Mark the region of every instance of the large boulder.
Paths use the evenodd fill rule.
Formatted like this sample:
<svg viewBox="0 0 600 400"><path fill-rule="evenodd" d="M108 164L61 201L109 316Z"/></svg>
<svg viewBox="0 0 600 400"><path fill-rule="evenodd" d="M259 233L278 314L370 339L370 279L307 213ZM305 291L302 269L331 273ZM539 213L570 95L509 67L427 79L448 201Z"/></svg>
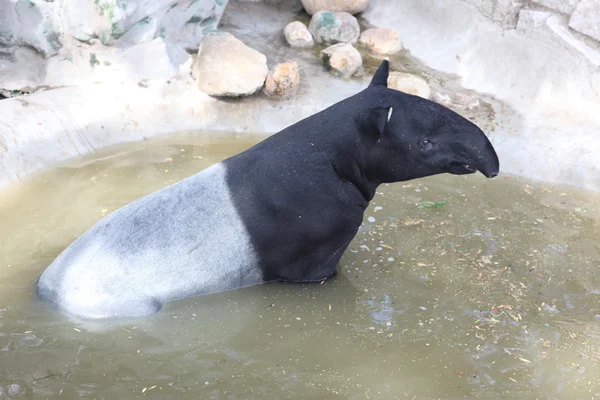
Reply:
<svg viewBox="0 0 600 400"><path fill-rule="evenodd" d="M76 85L88 82L117 82L126 79L136 80L172 77L190 57L185 51L196 50L204 35L216 29L228 0L0 0L0 92L33 91L40 87L50 87Z"/></svg>
<svg viewBox="0 0 600 400"><path fill-rule="evenodd" d="M402 44L397 31L390 28L373 28L363 31L358 41L369 50L369 52L376 54L394 54L401 50Z"/></svg>
<svg viewBox="0 0 600 400"><path fill-rule="evenodd" d="M65 33L81 41L87 42L91 39L98 38L105 46L117 42L130 45L160 37L169 42L177 42L189 49L196 49L204 34L209 31L214 30L227 2L222 0L181 0L177 1L169 0L98 0L94 1L84 0L57 0L57 12L63 25L63 29Z"/></svg>
<svg viewBox="0 0 600 400"><path fill-rule="evenodd" d="M252 94L262 88L269 71L267 65L265 55L247 46L243 42L226 32L217 32L206 36L200 45L196 61L193 66L192 73L200 90L212 96L238 97Z"/></svg>
<svg viewBox="0 0 600 400"><path fill-rule="evenodd" d="M302 3L306 11L310 15L312 15L319 11L331 11L335 12L342 11L352 14L356 14L365 10L369 4L369 0L302 0Z"/></svg>
<svg viewBox="0 0 600 400"><path fill-rule="evenodd" d="M312 47L314 43L313 37L306 25L299 21L295 21L288 24L284 29L284 35L287 42L291 47L296 47L300 48L305 47Z"/></svg>
<svg viewBox="0 0 600 400"><path fill-rule="evenodd" d="M312 34L316 43L323 44L348 43L356 43L360 35L360 27L356 18L350 14L346 12L319 11L313 15L310 21L309 30Z"/></svg>
<svg viewBox="0 0 600 400"><path fill-rule="evenodd" d="M38 0L32 1L20 1L2 0L0 3L0 53L14 53L18 48L22 47L34 49L44 57L49 57L57 53L62 46L59 37L59 26L56 26L53 17L54 7L52 3Z"/></svg>
<svg viewBox="0 0 600 400"><path fill-rule="evenodd" d="M321 55L325 68L333 74L340 77L348 78L355 74L361 68L363 61L359 52L350 43L339 43L324 49L321 53Z"/></svg>
<svg viewBox="0 0 600 400"><path fill-rule="evenodd" d="M294 61L279 63L270 70L267 76L264 90L267 95L281 98L290 96L296 93L299 87L300 81L300 77L298 64Z"/></svg>

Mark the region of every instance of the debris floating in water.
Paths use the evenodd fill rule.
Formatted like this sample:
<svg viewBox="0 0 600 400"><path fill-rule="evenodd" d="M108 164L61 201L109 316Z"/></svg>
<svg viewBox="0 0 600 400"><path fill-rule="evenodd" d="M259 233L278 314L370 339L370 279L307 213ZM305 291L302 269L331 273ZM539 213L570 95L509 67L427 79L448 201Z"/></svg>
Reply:
<svg viewBox="0 0 600 400"><path fill-rule="evenodd" d="M418 208L435 208L440 209L449 203L446 201L442 201L436 202L428 201L424 201L417 204Z"/></svg>
<svg viewBox="0 0 600 400"><path fill-rule="evenodd" d="M373 217L371 216L367 218L368 222L372 223L376 221L377 220Z"/></svg>

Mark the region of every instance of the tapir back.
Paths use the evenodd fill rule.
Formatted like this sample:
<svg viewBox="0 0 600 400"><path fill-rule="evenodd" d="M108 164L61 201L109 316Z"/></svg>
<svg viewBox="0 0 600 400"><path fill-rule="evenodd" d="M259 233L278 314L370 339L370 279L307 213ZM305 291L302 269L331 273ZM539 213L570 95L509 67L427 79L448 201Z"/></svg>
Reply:
<svg viewBox="0 0 600 400"><path fill-rule="evenodd" d="M176 184L142 198L121 208L100 221L65 250L42 275L38 283L38 292L41 297L74 314L91 318L149 314L157 311L163 303L177 299L252 285L262 282L262 275L248 233L234 206L226 182L226 166L220 163Z"/></svg>

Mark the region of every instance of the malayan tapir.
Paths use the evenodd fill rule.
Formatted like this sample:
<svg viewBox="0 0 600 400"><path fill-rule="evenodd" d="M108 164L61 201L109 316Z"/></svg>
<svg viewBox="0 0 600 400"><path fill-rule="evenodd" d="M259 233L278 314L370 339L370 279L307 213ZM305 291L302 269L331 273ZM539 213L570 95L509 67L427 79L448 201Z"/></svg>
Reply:
<svg viewBox="0 0 600 400"><path fill-rule="evenodd" d="M366 89L273 135L249 149L177 183L135 201L106 216L64 250L37 280L38 296L73 315L91 319L142 316L158 312L164 303L193 296L224 291L272 281L299 282L321 281L335 275L338 262L362 223L364 212L380 184L414 179L442 173L467 174L479 171L489 179L499 173L499 160L491 143L477 126L442 105L386 87L390 65L384 60Z"/></svg>

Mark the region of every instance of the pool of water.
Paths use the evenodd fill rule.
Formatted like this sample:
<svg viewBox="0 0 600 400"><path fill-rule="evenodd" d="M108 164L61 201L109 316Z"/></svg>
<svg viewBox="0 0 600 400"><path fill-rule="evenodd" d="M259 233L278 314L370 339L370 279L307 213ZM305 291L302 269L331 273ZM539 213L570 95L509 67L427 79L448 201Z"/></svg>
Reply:
<svg viewBox="0 0 600 400"><path fill-rule="evenodd" d="M113 149L64 165L0 194L0 398L30 398L283 399L508 398L529 399L600 398L600 221L600 194L547 185L503 175L490 181L481 176L439 176L415 181L381 186L365 216L364 225L339 264L337 277L320 284L269 284L170 303L153 316L111 323L89 323L72 318L35 299L35 280L48 264L72 241L104 215L137 198L186 177L252 145L258 138L205 139L200 135L186 134Z"/></svg>

